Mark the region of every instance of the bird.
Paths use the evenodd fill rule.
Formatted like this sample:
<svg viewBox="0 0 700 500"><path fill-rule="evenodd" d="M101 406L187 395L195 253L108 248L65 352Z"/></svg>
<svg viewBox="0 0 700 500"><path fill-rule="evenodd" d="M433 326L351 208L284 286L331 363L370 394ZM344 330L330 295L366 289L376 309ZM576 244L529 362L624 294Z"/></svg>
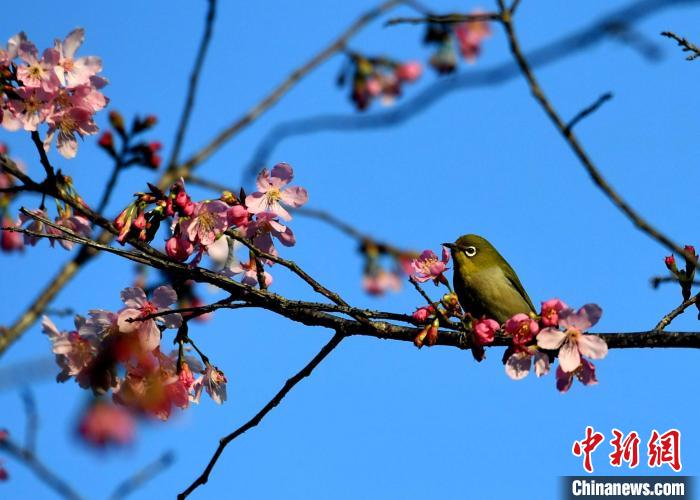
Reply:
<svg viewBox="0 0 700 500"><path fill-rule="evenodd" d="M453 243L443 243L450 251L454 263L453 282L454 291L464 311L477 320L483 316L493 319L502 324L517 313L529 314L536 312L532 302L514 270L489 241L482 237L474 234L467 234L460 237Z"/></svg>

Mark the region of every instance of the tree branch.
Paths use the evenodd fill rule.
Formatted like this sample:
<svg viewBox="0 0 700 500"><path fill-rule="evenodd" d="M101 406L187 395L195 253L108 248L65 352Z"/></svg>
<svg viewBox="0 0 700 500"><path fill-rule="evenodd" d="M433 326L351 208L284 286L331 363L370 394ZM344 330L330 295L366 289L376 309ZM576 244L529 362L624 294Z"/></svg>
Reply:
<svg viewBox="0 0 700 500"><path fill-rule="evenodd" d="M677 35L672 32L666 31L661 33L661 35L672 39L676 41L678 45L682 47L682 52L691 52L691 54L686 57L686 60L693 60L700 57L700 48L686 39Z"/></svg>
<svg viewBox="0 0 700 500"><path fill-rule="evenodd" d="M177 130L173 148L167 169L169 171L175 168L178 161L179 154L183 144L187 128L194 105L194 101L199 79L201 73L213 32L213 27L216 15L216 0L208 0L208 8L205 21L205 27L193 68L190 77L185 103Z"/></svg>
<svg viewBox="0 0 700 500"><path fill-rule="evenodd" d="M177 496L178 500L182 500L188 497L198 487L207 483L210 474L227 445L232 441L238 437L259 424L271 410L273 410L296 385L311 374L314 369L336 348L346 336L338 331L330 340L314 357L311 361L292 377L287 380L283 386L278 392L254 417L234 431L221 439L217 448L201 475L181 493Z"/></svg>

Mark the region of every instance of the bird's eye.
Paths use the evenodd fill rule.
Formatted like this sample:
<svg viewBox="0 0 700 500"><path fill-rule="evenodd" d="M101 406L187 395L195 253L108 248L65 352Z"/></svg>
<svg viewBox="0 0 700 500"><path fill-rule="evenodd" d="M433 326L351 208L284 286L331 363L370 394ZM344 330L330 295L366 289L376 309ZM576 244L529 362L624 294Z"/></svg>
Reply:
<svg viewBox="0 0 700 500"><path fill-rule="evenodd" d="M477 251L476 247L473 246L469 246L464 249L464 252L467 257L473 257L476 255Z"/></svg>

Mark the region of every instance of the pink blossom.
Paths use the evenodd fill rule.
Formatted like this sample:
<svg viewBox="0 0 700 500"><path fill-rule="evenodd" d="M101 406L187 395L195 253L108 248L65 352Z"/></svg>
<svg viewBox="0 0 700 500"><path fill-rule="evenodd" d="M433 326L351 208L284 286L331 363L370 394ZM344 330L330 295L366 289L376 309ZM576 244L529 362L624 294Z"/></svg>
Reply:
<svg viewBox="0 0 700 500"><path fill-rule="evenodd" d="M133 441L135 424L134 419L130 413L124 409L109 403L98 401L90 406L82 417L79 423L78 431L84 440L90 444L101 447L111 444L120 445L124 445Z"/></svg>
<svg viewBox="0 0 700 500"><path fill-rule="evenodd" d="M412 315L413 319L420 323L426 323L430 317L435 314L434 306L429 305L425 306L416 309L416 311Z"/></svg>
<svg viewBox="0 0 700 500"><path fill-rule="evenodd" d="M496 334L500 329L498 322L492 319L482 318L474 322L472 326L475 336L475 340L481 345L489 344L493 342Z"/></svg>
<svg viewBox="0 0 700 500"><path fill-rule="evenodd" d="M458 24L454 27L454 32L458 42L460 51L463 57L470 63L474 63L481 52L481 45L483 40L491 36L491 28L487 21L476 21L474 22L466 22ZM483 14L482 10L475 10L471 14Z"/></svg>
<svg viewBox="0 0 700 500"><path fill-rule="evenodd" d="M222 201L218 200L194 203L194 212L191 217L181 222L181 230L189 239L193 243L198 243L205 246L213 244L216 240L228 227L228 205Z"/></svg>
<svg viewBox="0 0 700 500"><path fill-rule="evenodd" d="M561 365L557 367L556 374L556 385L558 390L563 393L568 391L572 385L575 376L579 381L585 385L594 385L598 383L596 376L594 363L582 358L580 366L573 372L566 372L562 369Z"/></svg>
<svg viewBox="0 0 700 500"><path fill-rule="evenodd" d="M181 261L187 260L194 250L193 244L187 239L180 236L174 236L167 240L165 247L167 255L173 259Z"/></svg>
<svg viewBox="0 0 700 500"><path fill-rule="evenodd" d="M449 262L450 256L449 252L444 246L442 249L442 259L439 261L437 255L431 250L426 250L422 252L418 258L411 261L411 276L417 281L422 283L432 279L437 285L440 280L444 279L443 273L448 269L445 265Z"/></svg>
<svg viewBox="0 0 700 500"><path fill-rule="evenodd" d="M82 138L86 135L91 135L96 134L99 130L93 119L92 111L84 108L72 107L68 109L56 112L48 117L47 120L49 127L46 138L44 140L44 147L47 151L57 131L58 133L57 144L57 148L60 154L66 158L73 158L77 153L78 144L77 143L76 134Z"/></svg>
<svg viewBox="0 0 700 500"><path fill-rule="evenodd" d="M67 212L64 212L63 214L55 219L56 225L63 227L79 235L90 237L92 230L91 225L89 220L83 216L79 215L71 215ZM64 249L69 250L73 249L74 243L71 241L60 239L59 243ZM49 241L53 247L54 241L53 239ZM60 231L56 230L58 234L63 235Z"/></svg>
<svg viewBox="0 0 700 500"><path fill-rule="evenodd" d="M409 61L398 66L395 71L396 77L400 80L409 81L411 82L417 80L421 76L422 72L422 66L420 62L416 61Z"/></svg>
<svg viewBox="0 0 700 500"><path fill-rule="evenodd" d="M29 225L25 228L29 231L39 234L44 234L49 233L53 234L56 230L49 228L49 231L43 222L23 213L19 214L19 223L23 226L26 222L31 221ZM24 236L24 243L33 246L42 238L42 237L25 233ZM39 209L29 210L29 213L45 219L49 219L45 210Z"/></svg>
<svg viewBox="0 0 700 500"><path fill-rule="evenodd" d="M59 59L59 53L54 49L46 49L43 54L40 60L38 56L38 51L35 45L31 41L23 41L19 44L18 53L19 57L27 64L17 66L17 77L25 86L32 87L42 87L46 90L50 91L54 89L58 86L59 82L56 76L54 69Z"/></svg>
<svg viewBox="0 0 700 500"><path fill-rule="evenodd" d="M82 44L84 40L84 29L79 28L70 32L63 42L59 40L55 40L55 50L58 55L58 60L54 70L61 84L70 87L90 83L90 78L102 70L102 63L99 57L91 56L81 57L76 59L75 54L77 50Z"/></svg>
<svg viewBox="0 0 700 500"><path fill-rule="evenodd" d="M258 283L258 278L257 265L255 259L252 259L247 262L243 262L233 259L222 272L227 276L232 277L242 273L243 274L242 283L251 286L256 286ZM266 288L270 286L273 280L271 275L263 269L263 274Z"/></svg>
<svg viewBox="0 0 700 500"><path fill-rule="evenodd" d="M38 126L45 121L54 108L53 101L55 93L46 91L43 87L21 87L14 90L14 92L20 99L9 99L7 108L14 120L20 123L25 131L36 131ZM8 124L13 123L8 120Z"/></svg>
<svg viewBox="0 0 700 500"><path fill-rule="evenodd" d="M389 272L382 269L378 271L366 274L363 276L362 285L364 290L371 295L381 295L389 291L398 292L401 288L401 279L399 275L393 272Z"/></svg>
<svg viewBox="0 0 700 500"><path fill-rule="evenodd" d="M581 356L584 355L592 359L601 359L606 356L608 348L604 340L596 335L586 335L582 333L597 323L602 314L602 309L595 304L587 304L576 312L570 309L559 312L559 326L565 329L563 331L550 327L543 329L537 337L537 343L540 348L551 350L559 350L559 365L565 372L570 373L578 369L581 364Z"/></svg>
<svg viewBox="0 0 700 500"><path fill-rule="evenodd" d="M242 228L246 227L249 223L249 219L250 215L248 211L244 206L239 204L230 207L227 212L228 222L229 226Z"/></svg>
<svg viewBox="0 0 700 500"><path fill-rule="evenodd" d="M307 191L301 187L285 187L293 178L293 170L291 166L285 163L277 163L269 173L267 169L262 170L257 178L257 185L258 191L247 196L245 201L249 212L254 215L263 212L271 212L286 220L291 220L291 216L282 204L295 208L305 205L308 199Z"/></svg>
<svg viewBox="0 0 700 500"><path fill-rule="evenodd" d="M284 246L290 247L295 244L295 238L291 229L283 224L276 220L277 214L269 212L261 212L256 215L256 220L249 224L246 229L246 237L250 238L255 246L266 253L277 256L278 254L273 242L273 237L279 240Z"/></svg>
<svg viewBox="0 0 700 500"><path fill-rule="evenodd" d="M21 251L24 249L24 243L22 233L4 230L0 230L0 247L4 252ZM14 221L6 215L2 220L2 227L19 227L21 223L18 221Z"/></svg>
<svg viewBox="0 0 700 500"><path fill-rule="evenodd" d="M6 49L0 49L0 66L7 66L18 56L19 47L21 43L26 42L27 38L25 32L20 32L9 39L7 44Z"/></svg>
<svg viewBox="0 0 700 500"><path fill-rule="evenodd" d="M539 324L526 314L522 313L518 313L506 321L504 326L505 332L513 337L513 343L517 346L524 346L539 332Z"/></svg>
<svg viewBox="0 0 700 500"><path fill-rule="evenodd" d="M121 297L126 307L119 312L118 325L120 332L127 334L136 333L144 350L151 351L157 348L160 344L160 330L157 323L161 323L167 328L178 328L182 321L180 314L174 313L158 317L144 320L138 319L155 313L168 310L170 305L177 301L177 295L171 286L165 285L155 289L150 302L141 288L127 288L122 291ZM131 318L135 321L127 321Z"/></svg>
<svg viewBox="0 0 700 500"><path fill-rule="evenodd" d="M529 374L532 364L534 358L535 373L538 378L549 373L550 365L548 356L540 351L534 346L528 346L511 354L505 364L505 372L512 380L519 380L524 378Z"/></svg>
<svg viewBox="0 0 700 500"><path fill-rule="evenodd" d="M568 305L559 299L555 298L544 302L542 302L541 313L540 313L542 325L549 327L557 327L559 322L559 314L562 310L569 309Z"/></svg>
<svg viewBox="0 0 700 500"><path fill-rule="evenodd" d="M86 387L90 385L80 376L89 374L89 370L98 352L99 342L95 336L89 335L81 335L79 331L84 320L78 316L76 320L76 331L68 332L60 332L48 316L44 316L42 320L42 330L49 338L52 344L52 350L56 357L56 362L63 369L56 379L62 383L72 377L80 378L81 386Z"/></svg>
<svg viewBox="0 0 700 500"><path fill-rule="evenodd" d="M126 374L119 386L113 393L113 400L117 403L153 416L162 420L167 420L172 412L173 407L185 408L189 406L190 398L188 390L176 372L176 366L173 360L156 349L152 353L140 357L137 364L128 364Z"/></svg>
<svg viewBox="0 0 700 500"><path fill-rule="evenodd" d="M218 404L222 404L227 398L227 389L226 387L227 379L224 373L216 367L208 364L203 376L196 380L192 386L194 393L193 399L195 402L199 402L203 388L204 388L213 401Z"/></svg>

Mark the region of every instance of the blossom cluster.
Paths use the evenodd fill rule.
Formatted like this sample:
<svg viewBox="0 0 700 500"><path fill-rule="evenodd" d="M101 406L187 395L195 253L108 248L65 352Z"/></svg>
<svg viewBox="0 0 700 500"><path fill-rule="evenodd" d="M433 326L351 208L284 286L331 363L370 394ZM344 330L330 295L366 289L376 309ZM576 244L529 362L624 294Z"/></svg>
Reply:
<svg viewBox="0 0 700 500"><path fill-rule="evenodd" d="M491 29L489 23L485 21L472 21L455 24L443 23L428 23L423 43L435 46L435 51L430 59L430 65L440 74L448 74L455 71L458 61L455 45L456 42L460 54L468 63L474 63L481 52L481 47L483 40L491 36ZM475 10L471 14L483 14L481 10Z"/></svg>
<svg viewBox="0 0 700 500"><path fill-rule="evenodd" d="M349 65L344 69L338 80L339 84L343 85L346 79L351 81L351 92L350 97L356 107L360 111L366 110L374 99L379 99L385 105L391 105L397 97L401 95L402 87L405 83L415 82L421 75L422 69L420 62L412 61L401 63L385 57L367 57L357 53L349 53Z"/></svg>
<svg viewBox="0 0 700 500"><path fill-rule="evenodd" d="M100 91L107 83L106 79L98 75L102 68L101 58L93 56L76 57L76 53L84 39L84 29L72 30L63 41L55 39L54 46L46 49L40 55L38 49L22 32L9 39L6 48L0 50L0 122L7 130L18 130L37 131L40 124L48 124L48 131L43 143L47 151L56 136L59 153L67 158L74 158L78 149L77 138L95 134L99 131L94 119L94 114L104 108L109 101Z"/></svg>
<svg viewBox="0 0 700 500"><path fill-rule="evenodd" d="M559 362L556 372L556 386L560 392L569 391L575 377L585 385L597 384L594 364L588 359L603 359L607 353L607 345L602 337L584 333L599 321L603 310L595 304L586 304L576 312L560 299L553 299L543 302L539 315L520 313L514 315L502 324L488 317L475 318L461 310L457 295L452 291L444 273L448 268L449 254L444 247L441 260L432 250L427 250L411 262L411 279L419 283L433 281L436 285L444 283L450 290L439 302L418 308L412 315L414 321L421 326L413 343L418 347L437 344L441 321L455 318L471 332L472 351L476 359L480 361L485 357L484 346L493 343L498 333L505 335L511 342L503 357L506 374L515 381L526 377L534 364L535 374L539 377L549 373L551 364L557 355Z"/></svg>
<svg viewBox="0 0 700 500"><path fill-rule="evenodd" d="M56 241L66 250L71 250L74 246L73 242L61 238L65 233L61 230L64 228L82 236L89 237L93 231L90 221L84 216L78 213L68 204L57 199L55 201L57 215L54 219L53 223L56 227L51 226L36 218L50 219L46 206L28 211L29 215L22 213L15 219L9 215L9 206L13 199L13 192L0 193L0 219L2 223L1 227L14 228L24 227L29 233L23 233L7 230L0 230L0 250L7 253L15 251L22 251L25 245L35 246L45 235L57 237L49 239L49 244L53 247ZM79 204L84 205L83 201L73 186L71 178L58 172L57 177L58 183L65 194ZM0 188L9 188L14 186L14 177L4 172L0 172ZM7 154L7 148L0 144L0 153Z"/></svg>
<svg viewBox="0 0 700 500"><path fill-rule="evenodd" d="M161 351L161 334L167 329L179 329L183 323L183 317L177 312L169 313L171 305L177 301L177 294L168 284L154 289L150 300L141 288L125 288L120 295L125 307L116 312L105 310L90 310L87 318L79 315L75 317L75 329L61 332L47 316L42 319L43 330L51 342L56 361L61 369L57 381L64 382L72 378L84 389L91 389L96 396L111 392L113 402L135 413L167 420L174 408L187 408L191 402L198 403L204 390L218 404L226 400L226 376L204 358L202 363L181 351L168 354ZM83 422L84 432L94 436L100 432L102 418L121 418L112 410L91 408Z"/></svg>
<svg viewBox="0 0 700 500"><path fill-rule="evenodd" d="M123 243L129 238L135 238L141 241L152 241L162 221L169 217L171 236L166 240L165 249L168 256L179 261L186 261L191 258L190 265L197 265L205 253L220 267L222 272L228 276L242 275L243 284L257 285L259 276L264 276L263 286L268 286L272 281L272 276L263 269L258 269L258 262L271 266L274 262L270 259L257 259L251 254L247 262L238 259L235 252L242 245L225 234L229 230L249 240L260 250L274 256L279 255L274 240L285 246L295 245L294 233L285 223L293 218L286 207L298 208L308 201L307 191L301 187L287 185L293 180L293 168L285 163L279 163L270 170L263 169L257 177L257 191L247 195L242 191L239 196L225 191L219 199L194 202L188 193L182 179L172 186L167 196L152 185L149 193L137 193L135 201L122 211L114 222L119 232L118 241Z"/></svg>

